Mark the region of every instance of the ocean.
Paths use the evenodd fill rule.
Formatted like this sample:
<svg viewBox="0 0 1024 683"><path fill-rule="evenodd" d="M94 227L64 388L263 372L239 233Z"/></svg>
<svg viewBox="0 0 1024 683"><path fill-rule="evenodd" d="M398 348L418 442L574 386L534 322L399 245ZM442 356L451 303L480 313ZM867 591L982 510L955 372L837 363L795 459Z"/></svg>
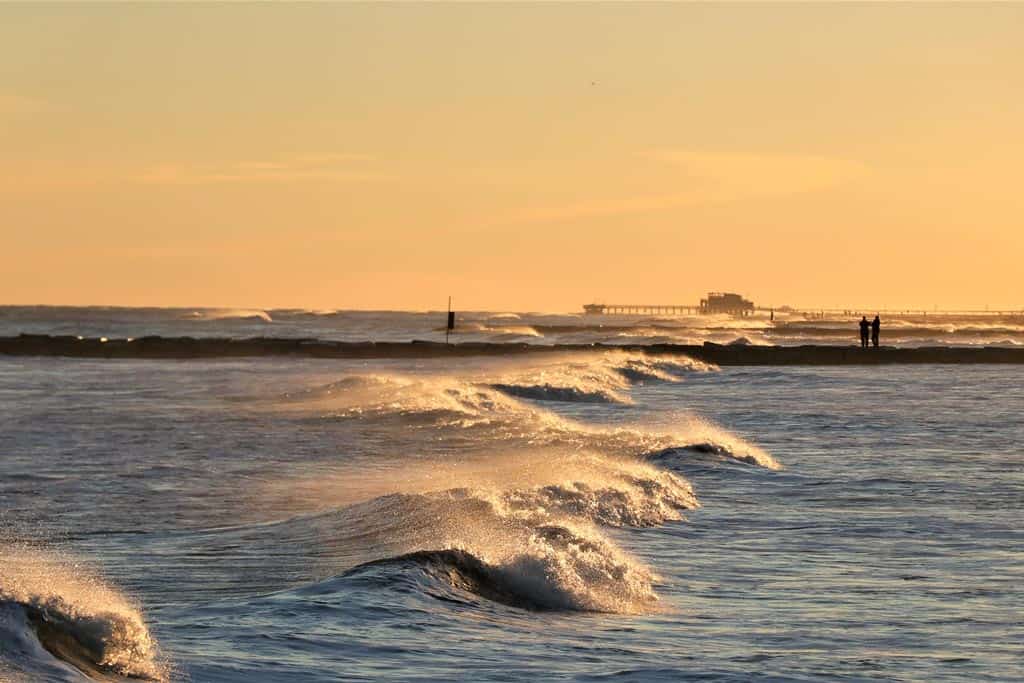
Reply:
<svg viewBox="0 0 1024 683"><path fill-rule="evenodd" d="M1024 679L1024 366L715 367L686 358L606 350L536 356L358 360L267 358L176 361L0 357L0 681L498 681L539 680L602 681L1011 681ZM349 340L443 340L444 314L0 307L0 336L25 333L94 336L255 336ZM851 344L857 329L846 320L624 319L501 313L462 314L455 335L461 340L549 343L625 340ZM1020 344L1020 320L883 321L883 344Z"/></svg>
<svg viewBox="0 0 1024 683"><path fill-rule="evenodd" d="M162 308L0 306L0 337L24 334L119 338L140 338L145 336L246 338L261 337L355 342L372 341L407 342L412 340L445 341L445 311L413 312L286 309ZM772 345L858 345L860 313L836 318L779 311L741 319L725 315L695 315L670 317L466 311L459 311L451 342L522 342L538 344L698 344L702 343ZM940 346L1024 346L1024 311L1015 314L929 315L925 312L891 317L883 313L882 344L901 347ZM869 320L875 314L865 310Z"/></svg>

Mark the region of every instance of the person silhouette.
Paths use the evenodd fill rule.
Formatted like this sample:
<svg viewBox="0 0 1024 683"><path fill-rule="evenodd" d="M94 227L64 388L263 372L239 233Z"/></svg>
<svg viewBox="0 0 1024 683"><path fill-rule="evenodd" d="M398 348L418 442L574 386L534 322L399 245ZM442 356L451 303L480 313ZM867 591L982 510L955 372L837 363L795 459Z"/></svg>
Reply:
<svg viewBox="0 0 1024 683"><path fill-rule="evenodd" d="M877 313L876 315L871 323L871 337L873 346L876 348L879 346L880 324L880 319Z"/></svg>
<svg viewBox="0 0 1024 683"><path fill-rule="evenodd" d="M861 344L861 348L868 348L868 339L869 327L870 323L867 321L866 316L862 316L862 319L859 324L860 328Z"/></svg>

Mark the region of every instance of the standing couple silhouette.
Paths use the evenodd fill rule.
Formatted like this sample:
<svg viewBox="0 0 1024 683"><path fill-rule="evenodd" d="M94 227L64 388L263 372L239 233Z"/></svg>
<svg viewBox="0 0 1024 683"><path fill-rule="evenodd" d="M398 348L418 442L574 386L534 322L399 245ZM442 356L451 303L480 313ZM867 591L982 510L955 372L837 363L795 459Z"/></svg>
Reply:
<svg viewBox="0 0 1024 683"><path fill-rule="evenodd" d="M877 314L870 323L864 315L859 324L860 325L861 343L862 348L868 348L869 327L872 345L877 348L879 345L880 319Z"/></svg>

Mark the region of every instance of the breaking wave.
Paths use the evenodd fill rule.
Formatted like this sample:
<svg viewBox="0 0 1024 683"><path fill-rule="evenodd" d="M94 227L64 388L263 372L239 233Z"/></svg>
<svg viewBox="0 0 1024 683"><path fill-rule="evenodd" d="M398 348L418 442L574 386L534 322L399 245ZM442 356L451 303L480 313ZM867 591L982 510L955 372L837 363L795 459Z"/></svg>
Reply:
<svg viewBox="0 0 1024 683"><path fill-rule="evenodd" d="M617 353L613 352L582 360L568 360L519 373L489 384L490 387L512 396L537 400L548 400L568 402L632 403L625 393L632 384L650 381L677 382L684 373L700 370L710 370L713 366L685 357L675 357L671 359L648 357L641 354Z"/></svg>
<svg viewBox="0 0 1024 683"><path fill-rule="evenodd" d="M220 321L236 319L241 320L260 321L268 323L274 322L270 315L264 310L256 309L205 309L192 312L189 317L197 320L208 321Z"/></svg>
<svg viewBox="0 0 1024 683"><path fill-rule="evenodd" d="M619 390L606 385L587 385L585 377L574 386L553 382L541 385L534 378L522 384L509 383L497 389L490 383L447 377L424 377L389 374L385 375L357 375L288 396L302 409L315 408L323 418L391 423L409 428L441 429L462 440L479 442L483 447L529 448L562 447L639 458L672 449L728 458L772 469L780 468L774 458L763 449L705 419L684 413L667 416L657 428L644 425L600 426L575 421L518 398L590 400L625 403L630 399ZM646 373L689 372L690 365L677 361L642 360L643 366L630 361L617 367L622 371ZM619 374L614 387L624 386L625 380Z"/></svg>
<svg viewBox="0 0 1024 683"><path fill-rule="evenodd" d="M453 458L437 457L425 462L405 461L386 471L375 470L358 485L364 500L335 508L328 502L346 497L345 489L355 484L351 469L331 477L320 474L303 482L279 482L281 489L303 501L321 500L329 505L320 515L294 517L301 529L318 528L317 546L331 548L340 564L322 570L336 577L307 588L313 592L343 590L336 583L370 576L386 585L407 585L410 580L429 596L466 601L474 596L519 608L634 613L656 609L655 576L647 566L621 549L604 528L648 528L683 519L683 514L700 506L691 484L681 475L634 458L562 449L530 449ZM259 494L264 504L272 500L273 491Z"/></svg>
<svg viewBox="0 0 1024 683"><path fill-rule="evenodd" d="M508 340L516 338L535 338L544 336L532 326L519 324L509 324L505 321L514 322L516 318L507 318L493 317L487 322L459 322L451 332L456 335L488 335L489 340L496 341ZM445 328L437 328L437 331L445 331Z"/></svg>
<svg viewBox="0 0 1024 683"><path fill-rule="evenodd" d="M519 608L611 612L639 612L651 609L656 602L653 572L623 551L598 527L650 527L682 518L683 511L700 507L687 480L646 463L591 454L570 454L558 459L550 454L531 454L516 458L496 457L447 470L437 462L422 471L421 486L426 489L446 477L465 485L455 488L409 492L418 486L404 474L403 493L387 494L334 512L340 522L334 532L353 539L360 547L374 546L385 557L372 559L341 575L343 579L383 568L402 573L415 569L455 590Z"/></svg>
<svg viewBox="0 0 1024 683"><path fill-rule="evenodd" d="M90 677L116 676L153 681L167 681L168 667L159 660L157 644L147 628L137 607L86 569L44 551L7 544L0 547L4 562L0 569L0 650L7 664L34 680L41 676L51 680L68 679L73 672L67 665Z"/></svg>
<svg viewBox="0 0 1024 683"><path fill-rule="evenodd" d="M344 578L357 577L374 571L421 572L436 586L425 586L425 592L441 598L447 588L520 609L633 613L650 609L658 600L652 586L654 576L648 569L605 541L585 537L564 526L546 526L535 529L519 551L496 560L484 559L467 550L457 548L418 551L361 565L349 571Z"/></svg>
<svg viewBox="0 0 1024 683"><path fill-rule="evenodd" d="M350 395L357 404L363 397L380 407L406 407L411 413L424 408L424 401L435 409L479 412L484 405L489 409L501 403L491 395L491 390L510 396L545 401L613 403L632 403L626 392L634 384L648 382L677 382L689 372L718 370L716 366L684 356L649 356L634 353L610 352L579 360L564 359L513 372L504 373L496 379L457 379L449 377L422 379L398 375L358 375L292 394L289 398L311 398Z"/></svg>
<svg viewBox="0 0 1024 683"><path fill-rule="evenodd" d="M567 515L611 527L650 527L681 519L681 511L700 507L689 482L677 475L638 461L605 458L592 454L571 454L563 457L550 476L555 482L532 487L511 489L491 499L492 504L504 516L536 521L535 515ZM531 463L535 471L541 464Z"/></svg>
<svg viewBox="0 0 1024 683"><path fill-rule="evenodd" d="M544 400L568 402L597 403L630 403L630 399L615 390L600 386L558 386L547 383L541 384L532 384L502 383L498 382L488 385L492 388L508 395L535 400Z"/></svg>
<svg viewBox="0 0 1024 683"><path fill-rule="evenodd" d="M628 403L630 386L642 382L680 382L688 373L715 369L691 359L616 352L554 359L532 364L498 364L459 376L386 373L354 375L289 395L288 406L315 414L317 420L343 420L367 439L400 433L413 451L371 468L345 467L336 475L322 472L300 481L274 481L288 501L325 516L317 523L327 536L323 541L346 559L330 571L335 577L307 588L313 592L340 589L335 583L368 580L404 586L411 582L426 595L463 602L481 599L525 609L636 613L656 608L655 573L620 548L604 529L653 527L679 520L700 504L690 483L678 471L676 460L718 458L774 469L779 465L766 451L711 423L686 414L662 415L664 428L647 425L593 425L559 415L543 405L551 401ZM277 507L274 490L259 492L261 504Z"/></svg>

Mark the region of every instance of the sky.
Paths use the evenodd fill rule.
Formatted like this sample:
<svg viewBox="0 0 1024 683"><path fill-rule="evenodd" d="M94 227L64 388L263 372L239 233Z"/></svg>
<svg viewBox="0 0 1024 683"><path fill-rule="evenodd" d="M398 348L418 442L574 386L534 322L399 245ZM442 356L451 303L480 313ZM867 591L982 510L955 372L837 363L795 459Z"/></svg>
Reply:
<svg viewBox="0 0 1024 683"><path fill-rule="evenodd" d="M587 302L693 304L709 291L737 291L763 305L875 308L1024 308L1024 3L1008 4L642 4L634 3L448 4L43 4L0 4L0 304L146 305L437 310L452 296L461 310L574 311Z"/></svg>

